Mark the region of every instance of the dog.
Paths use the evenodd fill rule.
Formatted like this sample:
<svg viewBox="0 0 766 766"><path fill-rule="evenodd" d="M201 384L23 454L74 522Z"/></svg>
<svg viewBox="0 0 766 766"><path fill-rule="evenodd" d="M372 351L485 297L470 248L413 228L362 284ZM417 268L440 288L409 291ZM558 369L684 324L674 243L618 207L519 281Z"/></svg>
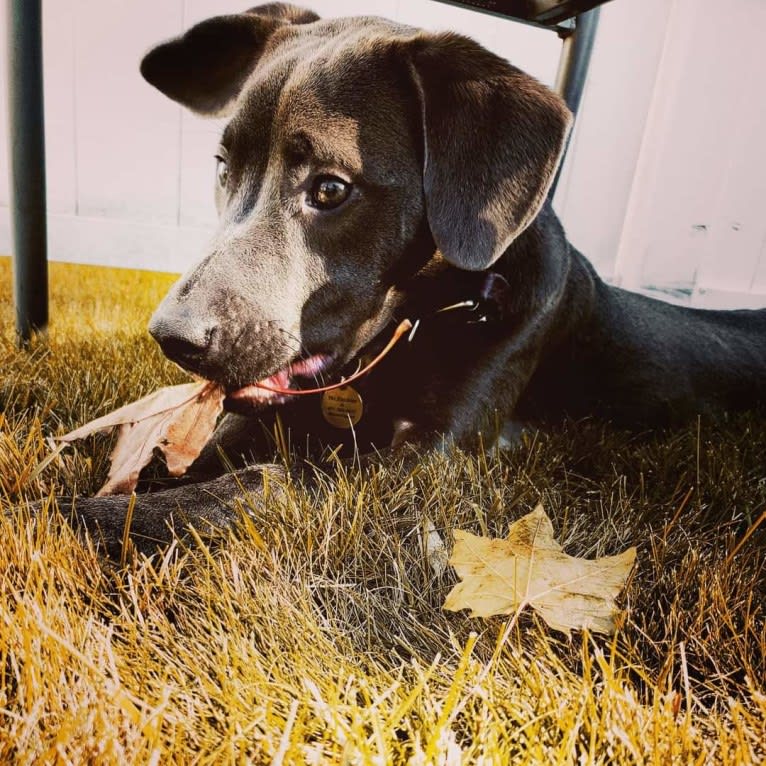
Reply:
<svg viewBox="0 0 766 766"><path fill-rule="evenodd" d="M632 427L666 424L710 411L755 406L766 394L766 311L705 311L671 305L608 286L567 239L547 197L572 121L564 102L547 88L467 37L452 33L434 34L374 17L326 20L293 5L274 3L205 21L147 53L140 67L146 81L197 114L229 118L218 150L215 195L220 224L207 256L176 283L153 316L149 329L167 357L191 372L225 386L227 415L191 473L214 478L139 496L132 522L133 539L144 549L169 539L172 523L230 525L234 499L263 489L263 427L276 416L294 444L342 446L362 452L410 443L434 449L448 441L467 447L507 437L516 425L592 415ZM348 389L328 418L326 399L268 390L266 384L295 390L340 381L381 350L404 317L419 325L374 368ZM108 497L76 500L74 512L114 550L121 546L128 499ZM239 472L224 474L218 455L243 455Z"/></svg>

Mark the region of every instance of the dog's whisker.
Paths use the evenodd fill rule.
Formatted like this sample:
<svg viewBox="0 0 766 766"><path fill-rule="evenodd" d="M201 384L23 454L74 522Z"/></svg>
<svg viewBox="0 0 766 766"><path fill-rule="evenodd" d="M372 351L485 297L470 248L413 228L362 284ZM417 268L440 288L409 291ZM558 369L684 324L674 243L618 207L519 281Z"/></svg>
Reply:
<svg viewBox="0 0 766 766"><path fill-rule="evenodd" d="M298 347L290 350L295 350L305 357L311 356L310 352L294 334L284 328L279 327L279 331L294 341ZM312 373L311 377L312 377L314 384L321 386L327 385L321 370L319 370Z"/></svg>
<svg viewBox="0 0 766 766"><path fill-rule="evenodd" d="M298 337L288 330L282 327L277 327L278 331L289 338L294 342L295 346L294 348L290 347L290 351L296 351L304 355L308 356L309 352ZM276 320L273 321L276 323Z"/></svg>

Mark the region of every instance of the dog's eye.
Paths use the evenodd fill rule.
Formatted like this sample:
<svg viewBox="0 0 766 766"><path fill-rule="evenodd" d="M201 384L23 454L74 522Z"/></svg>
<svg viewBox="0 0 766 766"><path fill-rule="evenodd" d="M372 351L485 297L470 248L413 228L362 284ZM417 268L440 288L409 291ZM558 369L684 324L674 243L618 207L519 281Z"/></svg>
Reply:
<svg viewBox="0 0 766 766"><path fill-rule="evenodd" d="M351 184L335 176L324 175L317 177L314 182L307 200L309 205L321 210L330 210L338 207L348 199L351 191Z"/></svg>
<svg viewBox="0 0 766 766"><path fill-rule="evenodd" d="M219 155L216 155L216 163L217 161L216 172L217 182L221 188L225 187L228 180L228 165L225 159Z"/></svg>

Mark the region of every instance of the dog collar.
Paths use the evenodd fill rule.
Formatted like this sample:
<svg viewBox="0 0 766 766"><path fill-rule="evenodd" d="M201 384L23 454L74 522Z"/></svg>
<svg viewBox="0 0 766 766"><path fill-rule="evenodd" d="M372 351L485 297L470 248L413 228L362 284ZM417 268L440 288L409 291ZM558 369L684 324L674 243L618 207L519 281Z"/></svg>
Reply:
<svg viewBox="0 0 766 766"><path fill-rule="evenodd" d="M321 412L325 421L337 429L352 429L362 418L364 411L364 403L361 394L349 383L367 373L373 365L380 361L406 331L404 321L396 329L393 340L378 354L374 356L368 352L358 357L356 368L338 387L332 387L323 391L321 398ZM490 271L486 276L477 298L460 301L440 308L433 312L432 316L462 309L470 313L466 324L490 323L501 320L505 313L504 309L507 303L508 282L500 275ZM421 323L420 317L410 324L408 342L412 341Z"/></svg>

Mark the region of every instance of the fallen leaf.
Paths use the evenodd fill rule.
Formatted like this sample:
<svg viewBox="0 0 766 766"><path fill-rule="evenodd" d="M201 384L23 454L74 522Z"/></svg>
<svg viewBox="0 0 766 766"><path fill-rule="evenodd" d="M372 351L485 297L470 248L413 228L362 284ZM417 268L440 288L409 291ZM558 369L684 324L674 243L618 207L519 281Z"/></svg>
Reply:
<svg viewBox="0 0 766 766"><path fill-rule="evenodd" d="M535 510L511 524L507 539L493 539L477 536L462 530L455 530L455 545L449 562L462 580L447 595L443 608L452 611L471 609L471 616L488 617L494 615L515 613L529 605L553 628L568 633L570 629L584 629L607 634L614 632L614 620L617 610L615 599L624 586L635 562L636 550L634 546L618 555L589 560L568 556L553 536L553 525L540 504Z"/></svg>
<svg viewBox="0 0 766 766"><path fill-rule="evenodd" d="M118 439L110 456L111 466L108 478L97 494L102 495L130 493L135 487L141 470L150 462L156 448L164 454L170 476L182 476L210 438L222 408L224 393L220 387L210 382L198 382L165 387L137 401L124 406L61 437L57 441L68 443L93 434L119 427Z"/></svg>

